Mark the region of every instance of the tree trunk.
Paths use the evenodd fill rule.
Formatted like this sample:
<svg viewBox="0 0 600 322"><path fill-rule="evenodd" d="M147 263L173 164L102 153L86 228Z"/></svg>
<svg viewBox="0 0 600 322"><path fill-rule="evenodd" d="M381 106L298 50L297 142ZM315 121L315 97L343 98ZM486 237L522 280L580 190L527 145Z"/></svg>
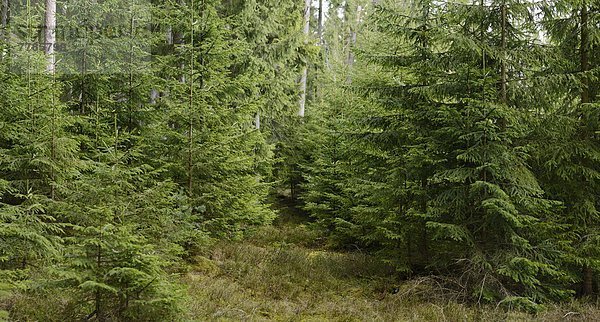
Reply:
<svg viewBox="0 0 600 322"><path fill-rule="evenodd" d="M422 219L420 230L421 228L421 234L419 244L419 251L421 258L421 262L425 268L429 262L430 258L429 251L429 239L427 231L427 221ZM424 174L421 179L421 187L423 194L421 201L420 209L423 214L427 213L427 204L428 198L427 194L428 186L428 180L426 175Z"/></svg>
<svg viewBox="0 0 600 322"><path fill-rule="evenodd" d="M298 114L300 117L304 117L305 113L306 96L307 90L308 63L306 63L302 70L302 74L300 82L300 89L299 110ZM304 11L304 27L303 31L304 35L304 44L307 45L308 43L309 32L310 22L310 16L311 0L305 0Z"/></svg>
<svg viewBox="0 0 600 322"><path fill-rule="evenodd" d="M308 67L304 65L303 69L300 82L300 91L299 110L298 114L300 117L304 117L305 113L306 95L307 85Z"/></svg>
<svg viewBox="0 0 600 322"><path fill-rule="evenodd" d="M261 124L261 120L260 111L257 111L255 115L255 128L258 130L260 130Z"/></svg>
<svg viewBox="0 0 600 322"><path fill-rule="evenodd" d="M584 73L589 71L589 42L588 9L586 5L584 5L581 10L581 33L580 56L581 72ZM581 93L581 100L582 104L588 103L590 102L589 91L589 81L588 77L584 75L582 78L583 87Z"/></svg>
<svg viewBox="0 0 600 322"><path fill-rule="evenodd" d="M45 33L44 37L45 49L45 53L47 57L47 64L46 69L48 73L52 75L53 81L53 86L54 88L55 76L55 53L56 31L56 0L46 0L45 17ZM56 135L55 131L56 125L55 93L53 91L52 96L52 122L51 145L51 160L56 161ZM55 180L56 182L54 167L51 168L50 198L55 200Z"/></svg>
<svg viewBox="0 0 600 322"><path fill-rule="evenodd" d="M592 295L593 293L593 271L590 266L586 265L583 268L582 295L587 296Z"/></svg>
<svg viewBox="0 0 600 322"><path fill-rule="evenodd" d="M319 43L322 45L324 43L323 26L323 0L319 0L318 15L318 31Z"/></svg>
<svg viewBox="0 0 600 322"><path fill-rule="evenodd" d="M156 104L160 94L159 93L157 89L153 88L150 93L150 104L154 105L155 104Z"/></svg>
<svg viewBox="0 0 600 322"><path fill-rule="evenodd" d="M44 40L45 46L45 53L47 56L47 71L52 74L56 73L55 72L55 53L56 31L56 0L46 0L45 21L45 36Z"/></svg>
<svg viewBox="0 0 600 322"><path fill-rule="evenodd" d="M95 296L95 302L96 320L100 322L101 322L105 321L104 310L103 312L102 301L102 293L100 289L101 288L97 288ZM96 263L98 271L100 271L100 269L102 265L102 250L101 246L97 246Z"/></svg>
<svg viewBox="0 0 600 322"><path fill-rule="evenodd" d="M580 57L580 66L582 74L589 71L589 41L588 10L587 5L584 4L581 9L581 14ZM593 270L587 265L585 265L582 272L583 276L582 295L587 296L593 294ZM582 78L581 103L586 104L590 102L589 87L589 80L587 76L583 74Z"/></svg>
<svg viewBox="0 0 600 322"><path fill-rule="evenodd" d="M191 34L190 41L190 71L189 79L190 77L189 92L189 104L188 145L188 184L189 195L192 196L194 183L193 178L193 173L194 169L193 158L194 134L194 124L193 120L194 112L194 63L195 59L194 40L195 35L194 32L194 17L193 13L195 12L194 1L192 0L191 5L192 14L190 18L189 25ZM183 82L185 82L184 78Z"/></svg>

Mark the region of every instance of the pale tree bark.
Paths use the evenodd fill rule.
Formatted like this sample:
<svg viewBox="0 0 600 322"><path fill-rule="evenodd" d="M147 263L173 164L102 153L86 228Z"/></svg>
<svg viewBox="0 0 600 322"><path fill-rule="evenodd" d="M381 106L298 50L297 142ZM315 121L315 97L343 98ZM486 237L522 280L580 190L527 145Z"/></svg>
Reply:
<svg viewBox="0 0 600 322"><path fill-rule="evenodd" d="M325 66L328 66L327 51L324 36L324 7L323 0L319 0L318 5L317 35L318 37L320 49L322 55L323 61ZM320 84L321 80L322 72L317 72L317 83L320 85L315 86L315 97L318 98L319 102L322 102L322 92Z"/></svg>
<svg viewBox="0 0 600 322"><path fill-rule="evenodd" d="M150 104L156 104L160 94L158 90L154 88L152 88L150 94Z"/></svg>
<svg viewBox="0 0 600 322"><path fill-rule="evenodd" d="M166 43L169 45L173 45L174 44L174 40L172 27L169 26L165 34L166 39Z"/></svg>
<svg viewBox="0 0 600 322"><path fill-rule="evenodd" d="M350 30L348 42L347 70L347 83L352 83L352 78L351 74L353 67L355 59L354 51L353 50L355 46L357 38L357 29L360 23L361 16L362 10L362 6L358 5L356 10L356 14L354 23L350 25Z"/></svg>
<svg viewBox="0 0 600 322"><path fill-rule="evenodd" d="M261 126L261 120L260 111L257 111L255 115L255 128L258 130L260 130Z"/></svg>
<svg viewBox="0 0 600 322"><path fill-rule="evenodd" d="M55 72L55 54L56 32L56 0L46 0L45 21L45 35L44 39L45 47L45 53L47 57L47 71L52 74L56 73Z"/></svg>
<svg viewBox="0 0 600 322"><path fill-rule="evenodd" d="M56 32L56 0L46 0L45 15L45 19L44 42L45 46L44 50L46 55L47 62L46 69L47 72L52 75L54 84L55 78L56 61L55 54ZM52 92L52 112L53 110L52 121L51 148L51 159L56 161L56 136L55 131L56 125L55 123L56 119L55 98L56 94ZM52 182L50 186L50 198L55 199L55 175L54 168L51 169L51 178Z"/></svg>
<svg viewBox="0 0 600 322"><path fill-rule="evenodd" d="M300 83L300 91L299 108L298 115L303 118L305 114L305 109L307 88L308 66L307 62L303 68ZM305 0L304 11L304 27L303 31L304 37L304 45L308 44L309 31L310 25L310 16L311 0Z"/></svg>

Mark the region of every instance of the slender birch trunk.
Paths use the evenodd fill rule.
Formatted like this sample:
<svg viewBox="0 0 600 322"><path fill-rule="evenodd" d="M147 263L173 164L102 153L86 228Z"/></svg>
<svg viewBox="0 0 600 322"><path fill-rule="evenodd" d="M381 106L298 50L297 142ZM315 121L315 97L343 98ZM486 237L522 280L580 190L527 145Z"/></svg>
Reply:
<svg viewBox="0 0 600 322"><path fill-rule="evenodd" d="M56 160L56 112L55 95L54 90L56 63L55 54L56 32L56 0L46 0L45 15L45 25L44 42L45 46L44 50L46 55L47 62L46 71L52 76L52 116L51 149L51 160L54 161ZM51 172L50 195L51 200L55 198L55 189L56 175L53 166Z"/></svg>
<svg viewBox="0 0 600 322"><path fill-rule="evenodd" d="M54 74L55 72L55 53L56 31L56 0L46 0L45 21L45 32L44 37L45 49L45 53L47 57L47 72Z"/></svg>
<svg viewBox="0 0 600 322"><path fill-rule="evenodd" d="M260 130L261 126L261 120L260 111L257 111L255 115L255 121L254 119L255 127L258 130Z"/></svg>
<svg viewBox="0 0 600 322"><path fill-rule="evenodd" d="M303 67L300 83L300 89L299 110L298 115L303 118L305 114L305 109L307 88L308 64ZM305 0L304 13L304 28L303 32L304 36L304 45L308 44L309 31L310 25L310 16L311 0Z"/></svg>

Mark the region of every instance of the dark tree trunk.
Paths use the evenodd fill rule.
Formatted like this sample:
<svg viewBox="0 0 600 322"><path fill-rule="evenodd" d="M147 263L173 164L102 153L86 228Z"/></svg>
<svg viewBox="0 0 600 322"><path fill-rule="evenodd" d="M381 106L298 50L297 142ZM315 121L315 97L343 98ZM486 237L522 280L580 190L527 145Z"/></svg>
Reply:
<svg viewBox="0 0 600 322"><path fill-rule="evenodd" d="M429 263L429 245L427 228L426 224L426 220L422 220L421 225L421 231L419 245L419 252L421 256L421 260L424 267ZM423 214L427 213L427 206L428 196L427 198L428 180L424 174L421 179L421 188L423 194L420 207Z"/></svg>
<svg viewBox="0 0 600 322"><path fill-rule="evenodd" d="M593 271L587 264L583 269L583 279L582 284L583 282L582 289L582 295L587 296L592 295L593 293Z"/></svg>
<svg viewBox="0 0 600 322"><path fill-rule="evenodd" d="M584 4L581 9L581 15L580 56L581 72L584 73L589 70L589 41L588 18L588 10L587 5ZM584 265L582 273L583 277L582 286L582 295L586 296L593 294L593 270L588 265ZM587 76L583 74L582 79L583 87L581 93L581 103L585 104L590 102L589 91L589 81Z"/></svg>
<svg viewBox="0 0 600 322"><path fill-rule="evenodd" d="M323 44L324 40L323 31L323 0L319 0L318 15L318 35L320 44Z"/></svg>
<svg viewBox="0 0 600 322"><path fill-rule="evenodd" d="M99 287L96 291L95 298L95 304L96 320L100 322L101 322L105 321L104 310L103 312L102 303L102 293ZM102 264L102 250L100 246L98 246L97 250L96 259L97 268L99 271Z"/></svg>
<svg viewBox="0 0 600 322"><path fill-rule="evenodd" d="M580 56L581 72L585 73L585 72L589 71L589 43L588 10L587 6L583 5L581 12L581 33ZM589 91L589 79L583 74L582 80L583 86L581 94L581 102L585 104L590 102Z"/></svg>

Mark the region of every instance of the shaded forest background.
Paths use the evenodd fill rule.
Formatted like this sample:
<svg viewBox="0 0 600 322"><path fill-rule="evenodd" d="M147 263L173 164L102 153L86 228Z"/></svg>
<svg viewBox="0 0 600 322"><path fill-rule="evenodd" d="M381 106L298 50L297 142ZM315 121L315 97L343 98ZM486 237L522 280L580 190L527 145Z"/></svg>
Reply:
<svg viewBox="0 0 600 322"><path fill-rule="evenodd" d="M237 258L230 245L271 245L269 233L305 246L316 240L321 249L349 254L357 261L331 260L332 265L355 265L358 273L372 269L385 281L433 281L460 305L488 305L527 312L543 312L545 305L574 300L592 304L599 290L600 252L600 92L600 1L594 0L409 0L405 1L181 0L174 1L1 0L0 24L0 319L29 320L165 321L182 319L194 280L181 278L204 261L208 249L219 249ZM302 219L301 232L287 235L269 225L290 210ZM51 301L46 313L27 305Z"/></svg>

